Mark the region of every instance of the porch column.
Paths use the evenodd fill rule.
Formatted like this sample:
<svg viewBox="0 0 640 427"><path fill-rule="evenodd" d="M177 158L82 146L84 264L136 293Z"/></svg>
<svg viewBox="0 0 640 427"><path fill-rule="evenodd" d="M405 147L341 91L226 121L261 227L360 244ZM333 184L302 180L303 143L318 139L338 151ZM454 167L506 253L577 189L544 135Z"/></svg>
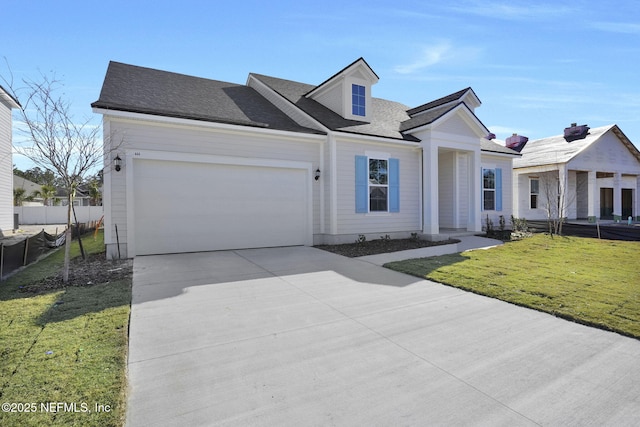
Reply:
<svg viewBox="0 0 640 427"><path fill-rule="evenodd" d="M620 221L622 213L622 205L621 182L621 173L615 172L613 180L613 215L615 221Z"/></svg>
<svg viewBox="0 0 640 427"><path fill-rule="evenodd" d="M438 185L438 147L432 144L427 145L423 145L422 153L423 157L422 167L423 185L423 222L422 233L428 235L435 235L439 234L439 213L438 204L439 200L438 195L439 190Z"/></svg>
<svg viewBox="0 0 640 427"><path fill-rule="evenodd" d="M634 192L633 195L635 203L635 209L633 213L634 216L635 214L635 219L636 221L640 221L640 176L639 174L636 178L636 187Z"/></svg>
<svg viewBox="0 0 640 427"><path fill-rule="evenodd" d="M481 153L478 148L476 151L470 152L468 156L469 162L469 211L467 229L469 231L478 232L482 231L481 216L482 192L482 188L481 175L482 171L481 160Z"/></svg>
<svg viewBox="0 0 640 427"><path fill-rule="evenodd" d="M599 195L597 185L596 171L592 170L588 171L587 186L588 210L588 221L595 223L599 216L599 212L600 204Z"/></svg>
<svg viewBox="0 0 640 427"><path fill-rule="evenodd" d="M566 218L568 215L570 198L570 194L568 182L568 176L566 163L559 166L558 171L559 186L560 196L560 204L558 214L559 217Z"/></svg>

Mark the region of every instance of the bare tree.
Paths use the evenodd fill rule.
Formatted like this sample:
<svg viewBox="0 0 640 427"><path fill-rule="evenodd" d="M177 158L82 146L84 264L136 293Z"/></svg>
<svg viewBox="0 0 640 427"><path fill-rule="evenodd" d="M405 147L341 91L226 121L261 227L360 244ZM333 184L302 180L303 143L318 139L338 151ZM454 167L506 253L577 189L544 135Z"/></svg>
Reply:
<svg viewBox="0 0 640 427"><path fill-rule="evenodd" d="M101 165L103 157L102 141L100 137L100 127L91 123L91 119L76 121L70 111L70 102L57 94L57 90L61 87L61 81L43 74L38 81L27 79L22 80L23 86L16 89L13 84L13 80L2 79L9 87L15 97L21 100L22 107L19 111L23 125L17 127L27 141L14 145L16 152L23 155L39 166L58 175L67 194L68 208L63 281L68 283L71 233L72 207L76 188L84 178Z"/></svg>
<svg viewBox="0 0 640 427"><path fill-rule="evenodd" d="M562 227L568 215L569 207L575 200L575 194L571 194L567 179L561 179L559 170L542 173L539 179L540 190L544 197L543 202L543 206L547 214L547 219L549 227L550 234L562 235Z"/></svg>

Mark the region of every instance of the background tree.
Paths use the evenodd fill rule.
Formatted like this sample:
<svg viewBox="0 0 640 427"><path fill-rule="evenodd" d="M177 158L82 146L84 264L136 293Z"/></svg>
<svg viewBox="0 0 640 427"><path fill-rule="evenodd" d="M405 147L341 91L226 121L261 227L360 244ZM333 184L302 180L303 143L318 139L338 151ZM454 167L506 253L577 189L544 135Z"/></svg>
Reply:
<svg viewBox="0 0 640 427"><path fill-rule="evenodd" d="M26 171L22 171L14 166L14 170L13 171L14 175L21 177L30 181L37 184L44 185L54 185L56 181L56 177L54 173L49 170L43 170L39 167L35 167L27 170Z"/></svg>
<svg viewBox="0 0 640 427"><path fill-rule="evenodd" d="M16 89L12 80L2 79L10 89L15 97L21 101L22 107L19 111L21 121L25 126L18 126L27 141L14 144L16 152L26 157L38 166L59 176L61 187L67 193L67 224L63 281L68 282L72 218L71 209L75 190L85 177L96 170L102 162L103 156L102 142L100 137L100 127L92 124L90 119L76 121L70 110L70 103L56 92L62 85L55 77L42 74L38 81L27 79L22 79L22 87Z"/></svg>
<svg viewBox="0 0 640 427"><path fill-rule="evenodd" d="M101 183L96 179L91 179L87 185L88 193L90 200L90 206L101 206L102 202Z"/></svg>
<svg viewBox="0 0 640 427"><path fill-rule="evenodd" d="M53 185L47 184L42 185L40 190L36 190L31 194L35 198L42 198L43 204L45 206L50 206L55 203L53 202L57 192L57 188Z"/></svg>
<svg viewBox="0 0 640 427"><path fill-rule="evenodd" d="M26 200L26 190L23 188L14 188L13 191L13 202L14 206L22 206L24 201Z"/></svg>

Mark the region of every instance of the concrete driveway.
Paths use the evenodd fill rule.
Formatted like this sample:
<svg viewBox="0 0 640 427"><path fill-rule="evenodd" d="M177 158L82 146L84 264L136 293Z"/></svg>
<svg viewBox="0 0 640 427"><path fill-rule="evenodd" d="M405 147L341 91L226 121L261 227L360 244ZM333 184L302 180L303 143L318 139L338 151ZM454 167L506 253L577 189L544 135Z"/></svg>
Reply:
<svg viewBox="0 0 640 427"><path fill-rule="evenodd" d="M350 259L308 247L279 248L139 257L134 260L133 299L130 330L128 426L264 425L271 426L509 425L640 425L640 341L566 321L541 313L394 272L361 260Z"/></svg>

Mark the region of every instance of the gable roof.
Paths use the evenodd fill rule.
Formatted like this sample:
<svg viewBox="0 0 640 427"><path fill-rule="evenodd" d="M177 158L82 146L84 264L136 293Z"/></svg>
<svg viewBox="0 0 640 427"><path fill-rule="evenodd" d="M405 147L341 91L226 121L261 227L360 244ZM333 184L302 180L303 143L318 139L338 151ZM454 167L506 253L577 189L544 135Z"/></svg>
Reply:
<svg viewBox="0 0 640 427"><path fill-rule="evenodd" d="M110 61L98 101L91 104L93 108L189 119L254 127L315 134L324 134L326 130L393 139L409 142L421 142L407 131L433 123L456 109L464 108L483 129L489 132L472 110L481 102L470 87L412 109L400 103L379 98L371 98L371 122L347 119L308 96L317 89L344 74L363 67L376 82L378 78L363 58L359 58L318 86L253 73L249 74L248 83L253 78L309 116L321 125L314 129L300 125L248 84L242 85ZM481 150L508 154L518 154L490 141L482 141ZM473 105L467 105L466 101L470 101Z"/></svg>
<svg viewBox="0 0 640 427"><path fill-rule="evenodd" d="M327 128L334 131L397 139L414 142L420 142L414 136L401 133L401 122L408 120L409 116L406 112L408 107L403 104L378 98L372 98L372 118L370 123L356 120L346 119L318 102L305 96L315 88L313 85L252 73L251 76L264 84Z"/></svg>
<svg viewBox="0 0 640 427"><path fill-rule="evenodd" d="M545 165L550 164L560 164L568 162L597 141L607 132L612 131L629 150L632 155L640 162L640 152L619 128L616 124L595 128L591 128L585 138L567 142L563 134L551 137L530 141L525 145L521 152L522 157L514 160L513 168L519 168Z"/></svg>
<svg viewBox="0 0 640 427"><path fill-rule="evenodd" d="M408 114L413 117L425 111L435 108L458 103L463 101L467 94L472 95L479 105L480 103L479 99L471 87L468 87L459 91L424 104L413 108L407 111Z"/></svg>
<svg viewBox="0 0 640 427"><path fill-rule="evenodd" d="M250 87L246 86L120 63L111 61L109 64L99 99L90 105L94 108L123 111L247 126L308 133L322 133L299 125Z"/></svg>
<svg viewBox="0 0 640 427"><path fill-rule="evenodd" d="M312 88L309 92L304 95L307 97L312 97L315 92L322 90L326 86L333 84L336 79L348 74L354 70L358 67L364 68L366 73L369 74L371 82L375 83L380 79L377 75L369 65L362 57L361 57L355 61L336 73L320 84Z"/></svg>

